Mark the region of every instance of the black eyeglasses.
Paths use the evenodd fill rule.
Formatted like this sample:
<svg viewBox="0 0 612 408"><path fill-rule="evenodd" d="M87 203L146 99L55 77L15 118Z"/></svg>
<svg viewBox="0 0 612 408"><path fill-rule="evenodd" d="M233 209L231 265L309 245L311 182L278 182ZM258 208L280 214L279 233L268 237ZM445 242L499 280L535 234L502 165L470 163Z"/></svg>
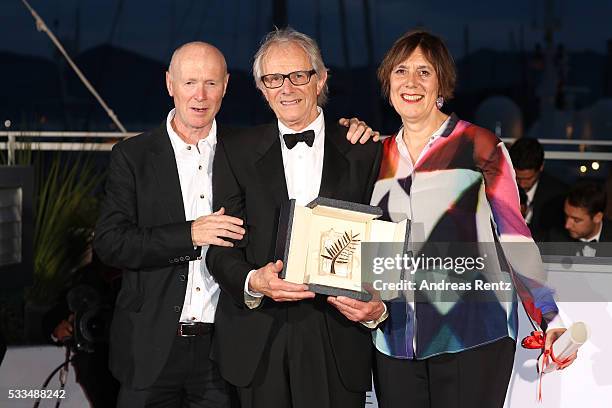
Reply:
<svg viewBox="0 0 612 408"><path fill-rule="evenodd" d="M311 79L312 75L316 74L316 70L314 69L308 71L295 71L288 74L282 74L278 73L265 75L260 78L265 87L269 89L280 88L283 84L285 79L288 78L293 85L298 86L305 85L309 83Z"/></svg>

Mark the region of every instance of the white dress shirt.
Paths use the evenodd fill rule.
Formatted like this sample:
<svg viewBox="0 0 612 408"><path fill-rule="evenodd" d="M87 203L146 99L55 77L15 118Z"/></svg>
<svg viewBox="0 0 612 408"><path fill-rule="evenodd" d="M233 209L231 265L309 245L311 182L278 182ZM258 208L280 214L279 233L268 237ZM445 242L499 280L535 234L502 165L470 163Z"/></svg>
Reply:
<svg viewBox="0 0 612 408"><path fill-rule="evenodd" d="M601 223L598 229L598 232L593 236L589 238L580 238L579 241L586 243L582 250L577 252L576 256L592 257L596 257L596 248L589 246L588 243L592 242L597 243L600 241L600 237L602 232L603 223Z"/></svg>
<svg viewBox="0 0 612 408"><path fill-rule="evenodd" d="M527 224L531 223L531 222L533 215L533 201L538 187L539 181L540 180L537 180L528 191L525 192L527 197L527 212L525 216L525 220Z"/></svg>
<svg viewBox="0 0 612 408"><path fill-rule="evenodd" d="M279 134L287 192L290 199L296 199L296 204L304 206L318 197L322 175L324 152L325 124L323 110L317 107L319 113L316 119L303 129L299 130L291 130L278 119ZM283 138L284 134L298 133L312 129L315 133L315 138L312 147L303 142L297 143L292 149L288 149ZM249 308L257 307L261 301L262 294L250 291L248 285L250 279L255 270L251 270L246 278L244 287L245 297L245 302Z"/></svg>
<svg viewBox="0 0 612 408"><path fill-rule="evenodd" d="M186 220L194 220L201 216L212 214L212 168L217 139L217 129L215 120L207 137L199 140L197 145L190 145L183 141L170 125L175 113L174 108L167 116L166 126L174 152L177 165ZM220 290L218 285L209 272L204 261L208 246L202 246L201 256L190 262L188 267L187 286L180 321L185 322L198 322L213 323Z"/></svg>
<svg viewBox="0 0 612 408"><path fill-rule="evenodd" d="M317 107L319 113L316 119L303 129L299 130L293 130L284 125L280 120L278 121L279 135L281 142L281 150L288 195L290 199L295 199L297 204L304 206L318 197L321 183L323 167L325 136L325 123L322 109ZM313 130L316 134L312 148L303 142L299 142L291 150L285 145L283 135ZM255 308L261 303L262 295L248 290L248 282L255 270L251 270L247 276L244 289L245 293L245 303L250 308ZM365 327L374 328L388 316L386 305L383 302L384 310L382 316L374 321L361 322Z"/></svg>
<svg viewBox="0 0 612 408"><path fill-rule="evenodd" d="M305 128L297 131L291 129L284 125L280 120L278 121L279 135L281 139L281 148L287 191L290 199L295 199L298 205L305 206L313 200L318 197L321 181L323 165L324 149L324 138L325 128L324 117L322 109L318 107L319 114L316 119ZM315 138L312 147L303 142L299 142L291 149L287 148L282 135L303 132L309 130L313 130L315 134Z"/></svg>

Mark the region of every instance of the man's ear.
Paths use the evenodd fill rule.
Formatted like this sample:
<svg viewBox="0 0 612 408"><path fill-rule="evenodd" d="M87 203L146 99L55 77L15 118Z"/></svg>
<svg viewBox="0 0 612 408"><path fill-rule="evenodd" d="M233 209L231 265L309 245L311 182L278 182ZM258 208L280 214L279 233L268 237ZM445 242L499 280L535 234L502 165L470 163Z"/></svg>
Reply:
<svg viewBox="0 0 612 408"><path fill-rule="evenodd" d="M227 72L224 83L224 87L223 96L225 96L227 89L227 88L229 81L230 74L228 73Z"/></svg>
<svg viewBox="0 0 612 408"><path fill-rule="evenodd" d="M319 80L317 82L317 95L320 95L321 91L322 92L328 77L327 70L324 70L324 71L319 74L318 72L317 74L319 78Z"/></svg>
<svg viewBox="0 0 612 408"><path fill-rule="evenodd" d="M601 212L597 212L593 217L593 222L597 224L601 223L603 220L603 216L604 216L603 212L599 211Z"/></svg>
<svg viewBox="0 0 612 408"><path fill-rule="evenodd" d="M166 71L166 84L168 93L170 97L173 97L172 86L172 79L170 74L169 71Z"/></svg>

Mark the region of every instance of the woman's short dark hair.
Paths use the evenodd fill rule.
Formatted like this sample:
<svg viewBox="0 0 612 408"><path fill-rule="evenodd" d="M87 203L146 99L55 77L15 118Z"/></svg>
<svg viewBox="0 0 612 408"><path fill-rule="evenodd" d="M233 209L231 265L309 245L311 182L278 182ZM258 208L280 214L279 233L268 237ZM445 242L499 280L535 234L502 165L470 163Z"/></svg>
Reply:
<svg viewBox="0 0 612 408"><path fill-rule="evenodd" d="M414 51L418 47L422 50L426 58L433 66L438 77L439 93L446 101L452 98L456 82L456 70L454 61L448 49L442 39L425 31L418 30L409 32L405 34L397 40L386 54L381 63L378 69L378 78L381 84L382 92L386 99L389 97L390 85L390 77L394 68L409 57Z"/></svg>

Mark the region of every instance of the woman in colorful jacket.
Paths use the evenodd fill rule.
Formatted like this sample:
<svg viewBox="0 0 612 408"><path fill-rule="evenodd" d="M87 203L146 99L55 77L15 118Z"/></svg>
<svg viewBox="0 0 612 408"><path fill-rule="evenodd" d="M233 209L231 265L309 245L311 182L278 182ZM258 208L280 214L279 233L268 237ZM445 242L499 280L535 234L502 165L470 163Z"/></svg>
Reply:
<svg viewBox="0 0 612 408"><path fill-rule="evenodd" d="M414 253L417 257L436 253L436 243L448 243L457 261L465 247L464 255L480 258L486 268L470 275L454 267L406 274L417 283L413 292L401 292L386 304L389 316L373 334L376 351L374 379L380 407L437 408L466 407L475 408L502 407L512 369L518 331L517 296L521 301L534 325L546 331L546 349L564 332L552 294L545 284L545 276L540 256L520 212L519 198L512 165L503 143L489 131L441 111L444 101L452 97L456 79L455 63L443 41L430 33L419 31L405 34L388 51L378 70L383 92L402 120L403 125L395 136L385 140L383 162L371 203L381 207L388 218L395 221L407 218L411 221L411 243L421 249ZM471 286L438 291L438 299L420 285L426 281L465 283L468 276L472 276ZM499 280L506 282L488 290L475 289L476 280L487 283ZM575 355L561 367L570 365Z"/></svg>

